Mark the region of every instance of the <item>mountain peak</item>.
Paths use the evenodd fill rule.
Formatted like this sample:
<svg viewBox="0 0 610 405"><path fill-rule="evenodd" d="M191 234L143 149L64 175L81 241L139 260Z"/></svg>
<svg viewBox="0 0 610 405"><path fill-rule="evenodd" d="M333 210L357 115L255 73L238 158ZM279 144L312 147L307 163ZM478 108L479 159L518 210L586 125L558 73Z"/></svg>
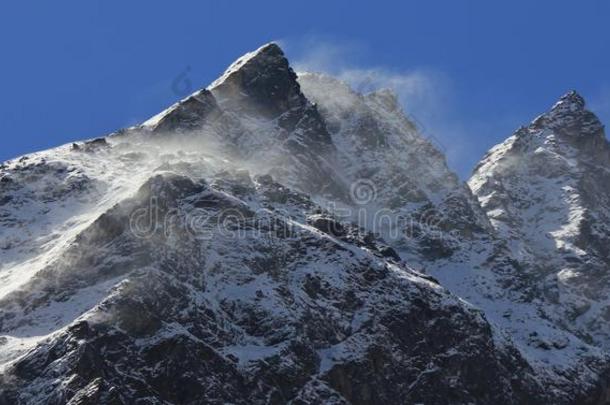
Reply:
<svg viewBox="0 0 610 405"><path fill-rule="evenodd" d="M569 139L588 138L592 137L597 138L604 138L603 131L604 127L595 114L585 108L586 103L583 97L577 91L572 90L562 95L559 99L548 112L536 118L530 126L530 129L538 130L548 128Z"/></svg>
<svg viewBox="0 0 610 405"><path fill-rule="evenodd" d="M255 112L274 117L294 107L303 107L308 103L301 93L297 78L282 50L277 44L272 42L244 55L231 64L222 76L211 84L208 88L218 100L221 105L225 103L230 104L244 112Z"/></svg>
<svg viewBox="0 0 610 405"><path fill-rule="evenodd" d="M570 90L570 91L563 95L559 99L552 108L552 110L571 111L576 111L583 110L586 104L584 98L578 93L574 90Z"/></svg>
<svg viewBox="0 0 610 405"><path fill-rule="evenodd" d="M241 70L241 69L250 65L259 65L273 63L278 63L282 65L288 63L282 50L276 43L270 42L253 51L246 53L231 64L222 75L207 88L212 89L221 85L230 77Z"/></svg>
<svg viewBox="0 0 610 405"><path fill-rule="evenodd" d="M276 43L274 42L270 42L268 43L263 45L256 50L250 53L257 55L261 54L274 55L279 55L283 57L284 53L280 46Z"/></svg>

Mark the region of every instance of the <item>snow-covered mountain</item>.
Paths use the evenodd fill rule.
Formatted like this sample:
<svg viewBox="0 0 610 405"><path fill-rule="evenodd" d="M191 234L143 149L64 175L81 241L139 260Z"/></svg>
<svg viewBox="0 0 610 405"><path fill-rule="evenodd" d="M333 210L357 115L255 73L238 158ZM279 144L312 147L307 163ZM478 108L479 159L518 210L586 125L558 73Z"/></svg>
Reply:
<svg viewBox="0 0 610 405"><path fill-rule="evenodd" d="M610 339L607 320L610 309L608 276L610 268L610 146L605 136L603 126L594 114L586 110L583 98L572 90L560 98L550 111L538 117L530 125L519 129L503 143L493 148L478 165L469 183L487 214L498 236L505 241L512 255L520 264L520 277L530 286L532 297L540 301L546 316L578 336L584 341L607 349Z"/></svg>
<svg viewBox="0 0 610 405"><path fill-rule="evenodd" d="M238 59L220 78L142 124L101 138L28 155L1 165L0 172L0 404L168 404L247 403L342 404L415 403L438 404L604 403L610 374L609 339L603 319L607 315L608 234L610 151L601 125L575 93L567 94L547 113L488 153L466 185L448 168L443 155L419 133L389 89L361 95L337 79L317 73L294 73L279 46L268 44Z"/></svg>

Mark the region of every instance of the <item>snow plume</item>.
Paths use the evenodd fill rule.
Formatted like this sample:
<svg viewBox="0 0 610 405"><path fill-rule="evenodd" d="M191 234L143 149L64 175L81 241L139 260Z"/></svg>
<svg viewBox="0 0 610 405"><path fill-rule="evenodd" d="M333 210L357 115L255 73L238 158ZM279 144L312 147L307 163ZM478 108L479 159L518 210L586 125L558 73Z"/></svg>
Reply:
<svg viewBox="0 0 610 405"><path fill-rule="evenodd" d="M364 94L383 89L390 89L396 94L408 118L415 123L422 135L444 153L451 166L466 175L469 168L462 167L463 155L468 150L468 145L463 145L455 140L467 139L467 130L452 113L454 109L453 84L447 75L440 71L422 67L415 67L409 70L397 70L382 66L368 66L362 60L362 55L367 53L365 47L356 43L321 40L317 37L299 41L285 41L281 42L297 72L306 72L323 73L339 78L356 91Z"/></svg>
<svg viewBox="0 0 610 405"><path fill-rule="evenodd" d="M445 103L449 96L448 91L450 87L448 80L444 74L428 69L418 68L407 71L398 71L381 66L365 66L359 60L359 55L364 53L363 47L350 43L343 44L312 40L300 45L287 44L287 52L291 58L294 69L299 72L320 72L336 77L346 82L355 90L361 93L367 93L377 90L386 88L394 91L409 114L419 116L418 120L427 121L441 115L447 107Z"/></svg>

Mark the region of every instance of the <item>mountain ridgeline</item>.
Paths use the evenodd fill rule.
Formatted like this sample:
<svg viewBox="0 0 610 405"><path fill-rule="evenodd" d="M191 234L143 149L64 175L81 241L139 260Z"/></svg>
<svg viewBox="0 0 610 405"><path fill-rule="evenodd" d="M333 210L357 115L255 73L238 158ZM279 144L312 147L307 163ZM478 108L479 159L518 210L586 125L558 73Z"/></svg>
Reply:
<svg viewBox="0 0 610 405"><path fill-rule="evenodd" d="M565 93L553 107L488 152L465 184L448 168L444 156L403 112L396 95L386 88L361 95L340 80L320 73L294 73L282 50L272 42L236 60L220 78L141 124L100 138L27 155L0 165L0 402L6 404L473 404L605 404L610 398L610 148L602 125L576 92Z"/></svg>

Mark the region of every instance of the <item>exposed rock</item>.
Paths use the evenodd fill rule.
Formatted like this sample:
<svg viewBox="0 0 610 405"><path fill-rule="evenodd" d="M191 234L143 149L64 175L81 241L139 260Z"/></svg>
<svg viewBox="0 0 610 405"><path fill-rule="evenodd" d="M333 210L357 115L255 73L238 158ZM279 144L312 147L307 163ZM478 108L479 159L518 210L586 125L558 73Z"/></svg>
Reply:
<svg viewBox="0 0 610 405"><path fill-rule="evenodd" d="M343 227L340 223L333 219L322 215L313 215L307 218L308 222L314 227L322 232L329 234L333 236L341 236L345 234L345 231Z"/></svg>

